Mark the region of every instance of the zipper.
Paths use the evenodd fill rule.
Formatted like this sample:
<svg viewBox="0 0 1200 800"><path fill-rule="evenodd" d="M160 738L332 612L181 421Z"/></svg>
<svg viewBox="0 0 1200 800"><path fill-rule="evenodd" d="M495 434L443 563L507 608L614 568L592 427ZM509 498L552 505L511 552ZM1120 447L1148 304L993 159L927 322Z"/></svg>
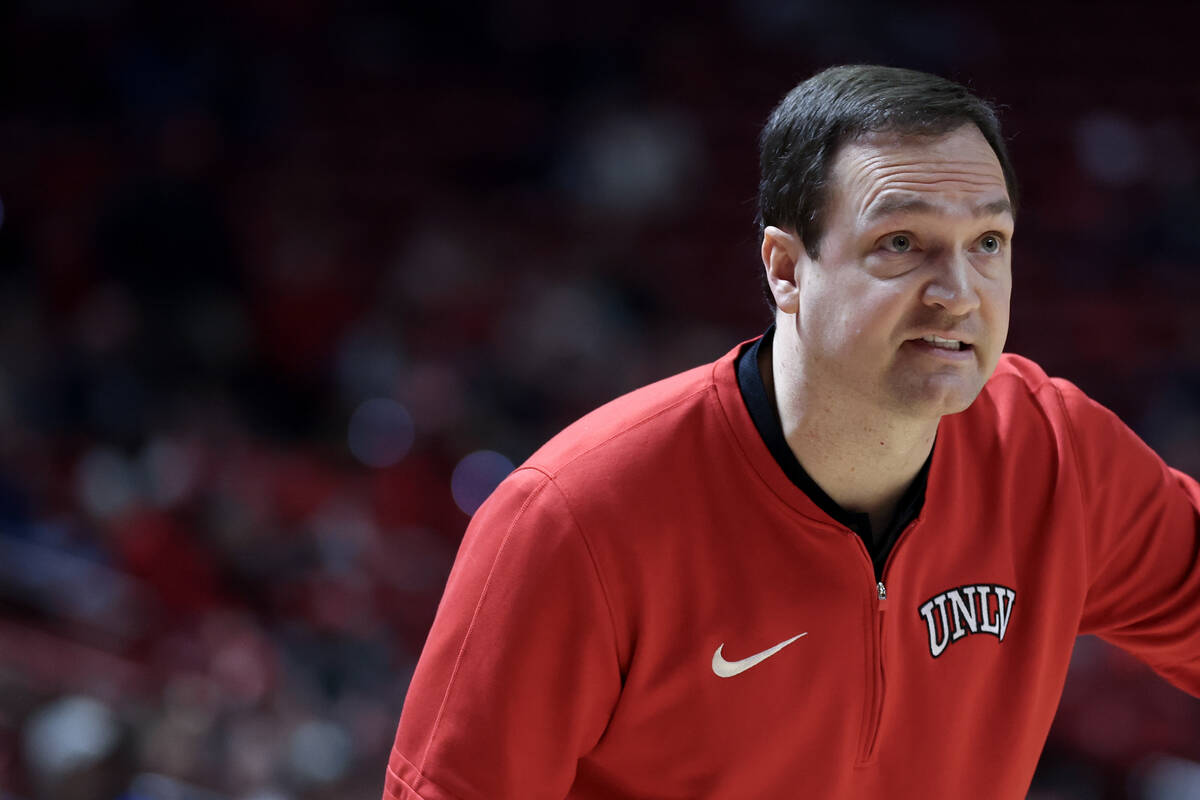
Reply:
<svg viewBox="0 0 1200 800"><path fill-rule="evenodd" d="M873 602L872 625L872 660L867 673L873 678L871 688L868 694L871 699L868 710L858 764L867 764L874 760L886 692L886 677L882 652L884 624L887 607L887 591L885 583L881 580L876 583L876 595Z"/></svg>
<svg viewBox="0 0 1200 800"><path fill-rule="evenodd" d="M883 650L886 614L888 605L887 572L896 551L907 536L922 520L922 515L918 515L905 529L897 539L888 555L881 574L876 575L874 564L861 538L852 531L847 531L858 543L860 551L866 560L874 585L872 595L868 639L870 654L867 672L868 682L862 735L856 765L865 765L874 762L886 697L886 675L884 665Z"/></svg>
<svg viewBox="0 0 1200 800"><path fill-rule="evenodd" d="M876 583L875 612L871 617L874 639L873 645L875 674L874 689L871 693L871 708L868 725L864 736L862 756L858 759L860 764L867 764L875 760L875 746L880 738L880 723L883 719L883 700L887 695L887 675L883 669L883 621L888 609L888 587L881 581Z"/></svg>

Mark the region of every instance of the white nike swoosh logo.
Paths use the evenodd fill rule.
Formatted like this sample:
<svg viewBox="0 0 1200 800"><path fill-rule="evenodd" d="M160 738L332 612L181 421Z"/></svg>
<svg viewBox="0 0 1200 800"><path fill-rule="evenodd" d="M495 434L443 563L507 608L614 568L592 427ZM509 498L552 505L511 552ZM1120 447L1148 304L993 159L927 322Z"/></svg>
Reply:
<svg viewBox="0 0 1200 800"><path fill-rule="evenodd" d="M722 654L724 643L720 645L714 653L712 661L712 670L718 677L727 678L735 676L757 665L777 653L785 647L807 634L806 632L797 635L774 646L751 656L737 661L731 662L723 658Z"/></svg>

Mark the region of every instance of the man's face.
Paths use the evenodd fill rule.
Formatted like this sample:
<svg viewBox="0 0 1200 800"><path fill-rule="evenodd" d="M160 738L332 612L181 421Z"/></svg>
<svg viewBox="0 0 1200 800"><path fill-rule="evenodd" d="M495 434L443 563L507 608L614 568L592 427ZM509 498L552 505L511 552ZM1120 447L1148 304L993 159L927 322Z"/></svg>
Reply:
<svg viewBox="0 0 1200 800"><path fill-rule="evenodd" d="M806 375L841 397L852 397L892 413L924 419L961 411L970 405L996 367L1007 334L1011 285L1010 243L1014 224L1003 174L997 157L975 125L967 125L939 138L876 136L843 145L832 166L825 229L815 262L801 250L796 266L795 316L779 322L796 326ZM947 345L926 340L934 336L958 343Z"/></svg>

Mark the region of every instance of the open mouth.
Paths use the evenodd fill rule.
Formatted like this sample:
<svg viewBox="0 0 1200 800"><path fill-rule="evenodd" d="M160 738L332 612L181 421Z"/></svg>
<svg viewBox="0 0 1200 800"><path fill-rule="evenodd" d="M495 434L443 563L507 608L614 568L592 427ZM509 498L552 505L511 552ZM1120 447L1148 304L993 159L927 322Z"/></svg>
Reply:
<svg viewBox="0 0 1200 800"><path fill-rule="evenodd" d="M942 338L935 335L926 335L915 341L921 342L933 348L951 351L963 351L972 349L973 345L958 340Z"/></svg>

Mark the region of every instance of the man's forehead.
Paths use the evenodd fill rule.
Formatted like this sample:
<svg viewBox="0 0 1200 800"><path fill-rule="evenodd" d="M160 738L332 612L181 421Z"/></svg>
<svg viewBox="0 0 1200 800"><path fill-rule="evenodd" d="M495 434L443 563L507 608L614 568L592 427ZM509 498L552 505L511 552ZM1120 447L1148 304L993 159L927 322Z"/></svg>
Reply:
<svg viewBox="0 0 1200 800"><path fill-rule="evenodd" d="M834 193L849 203L857 216L874 218L905 211L936 211L947 203L967 207L971 214L979 216L1012 213L1005 177L996 154L974 125L966 125L941 136L904 136L893 134L876 134L850 141L838 152L831 174Z"/></svg>

